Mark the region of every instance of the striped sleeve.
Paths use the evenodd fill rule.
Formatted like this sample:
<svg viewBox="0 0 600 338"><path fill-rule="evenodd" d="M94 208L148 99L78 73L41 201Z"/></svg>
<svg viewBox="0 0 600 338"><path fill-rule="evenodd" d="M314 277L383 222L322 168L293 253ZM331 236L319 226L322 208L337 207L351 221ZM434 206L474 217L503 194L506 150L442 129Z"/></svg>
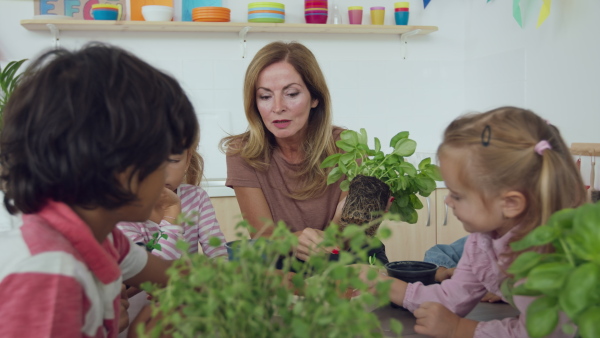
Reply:
<svg viewBox="0 0 600 338"><path fill-rule="evenodd" d="M209 197L205 191L199 188L200 198L198 209L198 218L199 222L198 227L198 241L206 255L211 258L228 255L224 246L225 242L225 238L220 228L220 226L216 218L216 215ZM216 237L221 241L221 245L217 247L210 246L209 241L211 237Z"/></svg>
<svg viewBox="0 0 600 338"><path fill-rule="evenodd" d="M142 230L144 223L126 222L121 222L117 224L117 228L127 237L131 239L133 243L147 243L147 237L146 239Z"/></svg>
<svg viewBox="0 0 600 338"><path fill-rule="evenodd" d="M83 298L84 292L78 281L72 276L51 272L23 271L6 276L0 283L0 328L0 337L73 337L92 336L95 331L89 332L86 336L83 331L85 313L90 304L89 300ZM29 265L24 264L22 267L25 271ZM56 264L47 264L54 267Z"/></svg>

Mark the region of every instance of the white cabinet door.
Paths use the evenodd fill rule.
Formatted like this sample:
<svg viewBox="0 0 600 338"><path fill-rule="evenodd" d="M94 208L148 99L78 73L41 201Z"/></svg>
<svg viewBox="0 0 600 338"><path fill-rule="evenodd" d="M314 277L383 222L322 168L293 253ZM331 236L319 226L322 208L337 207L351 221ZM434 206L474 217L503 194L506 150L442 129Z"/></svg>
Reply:
<svg viewBox="0 0 600 338"><path fill-rule="evenodd" d="M411 260L422 261L426 250L436 244L436 228L435 223L436 219L435 212L435 192L428 198L419 197L424 206L421 210L418 210L418 220L416 224L410 224L403 222L397 222L385 221L381 226L388 226L392 231L392 235L389 239L382 240L386 248L386 253L390 261Z"/></svg>

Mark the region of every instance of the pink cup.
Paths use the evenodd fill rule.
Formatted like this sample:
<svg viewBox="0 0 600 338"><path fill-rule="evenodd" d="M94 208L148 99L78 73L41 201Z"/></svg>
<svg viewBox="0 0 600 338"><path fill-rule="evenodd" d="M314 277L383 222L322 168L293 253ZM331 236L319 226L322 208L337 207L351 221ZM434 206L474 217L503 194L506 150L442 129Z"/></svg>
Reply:
<svg viewBox="0 0 600 338"><path fill-rule="evenodd" d="M362 24L363 10L353 9L349 9L348 11L349 19L349 23L352 24L356 25L360 25Z"/></svg>
<svg viewBox="0 0 600 338"><path fill-rule="evenodd" d="M326 24L328 16L327 14L315 14L313 15L309 14L305 14L305 19L307 24Z"/></svg>

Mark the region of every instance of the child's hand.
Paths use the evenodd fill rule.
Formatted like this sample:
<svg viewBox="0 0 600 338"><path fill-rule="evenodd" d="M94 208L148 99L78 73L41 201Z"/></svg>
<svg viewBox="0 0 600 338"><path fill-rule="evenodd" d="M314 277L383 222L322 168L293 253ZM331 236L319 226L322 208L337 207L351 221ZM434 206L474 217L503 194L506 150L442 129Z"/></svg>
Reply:
<svg viewBox="0 0 600 338"><path fill-rule="evenodd" d="M460 319L460 317L453 313L441 304L433 302L426 302L421 304L419 308L413 312L417 320L414 329L416 333L434 337L437 338L447 338L454 337L458 327Z"/></svg>
<svg viewBox="0 0 600 338"><path fill-rule="evenodd" d="M359 278L365 283L369 286L369 289L373 289L377 283L387 280L392 279L392 277L389 277L384 269L376 266L364 264L355 264L350 267L356 268L360 270L359 274ZM368 275L371 270L373 270L377 273L375 279L369 281Z"/></svg>
<svg viewBox="0 0 600 338"><path fill-rule="evenodd" d="M128 297L125 284L122 284L121 292L120 297L120 302L119 325L119 332L123 331L128 327L129 323L128 309L129 307Z"/></svg>
<svg viewBox="0 0 600 338"><path fill-rule="evenodd" d="M487 292L481 300L481 302L486 302L493 303L502 301L502 298L499 296L493 293L489 292Z"/></svg>
<svg viewBox="0 0 600 338"><path fill-rule="evenodd" d="M446 279L450 279L453 275L454 272L456 268L448 268L441 266L440 266L436 272L435 279L436 282L441 282Z"/></svg>
<svg viewBox="0 0 600 338"><path fill-rule="evenodd" d="M439 303L431 302L423 302L420 306L414 313L417 320L414 328L416 333L438 338L454 338L473 337L478 323L477 321L461 318Z"/></svg>
<svg viewBox="0 0 600 338"><path fill-rule="evenodd" d="M158 224L165 216L172 224L181 212L181 201L175 192L166 187L165 186L150 216L150 220Z"/></svg>

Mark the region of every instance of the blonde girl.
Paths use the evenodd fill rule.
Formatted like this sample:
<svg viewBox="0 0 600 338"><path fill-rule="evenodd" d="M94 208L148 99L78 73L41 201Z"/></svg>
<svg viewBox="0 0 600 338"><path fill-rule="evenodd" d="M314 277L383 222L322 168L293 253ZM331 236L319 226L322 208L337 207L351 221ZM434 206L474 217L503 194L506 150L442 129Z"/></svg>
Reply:
<svg viewBox="0 0 600 338"><path fill-rule="evenodd" d="M435 285L424 286L420 283L408 284L397 279L392 280L391 300L413 312L417 319L415 329L417 333L437 337L527 337L525 326L526 309L534 297L514 296L514 302L521 314L517 317L486 322L477 322L463 317L473 309L486 292L502 295L500 285L506 277L505 270L519 253L511 251L509 244L522 238L536 227L545 223L551 214L564 208L576 207L586 202L583 183L566 145L557 129L531 111L512 107L504 107L484 113L460 117L448 126L438 153L441 172L450 193L445 201L470 234L468 238L461 258L452 278ZM552 337L568 337L558 326ZM564 315L560 323L567 322ZM391 279L382 275L381 279ZM550 248L539 248L543 251Z"/></svg>
<svg viewBox="0 0 600 338"><path fill-rule="evenodd" d="M190 244L189 253L197 253L201 246L205 255L212 258L217 257L226 257L227 253L223 245L216 247L209 246L209 238L218 237L224 245L225 238L217 221L213 207L208 194L198 185L202 176L203 166L203 160L196 150L198 145L198 137L191 147L180 154L173 154L168 158L166 168L166 180L160 199L155 205L148 221L135 223L125 221L117 225L119 229L135 243L142 245L148 243L156 232L167 234L167 238L159 237L157 243L161 246L161 250L151 250L152 254L166 260L173 260L180 257L181 253L175 246L176 242L181 238ZM149 304L146 293L131 287L128 291L130 305L128 312L130 322L134 320L143 306ZM182 212L192 224L179 224L176 220ZM123 338L128 336L128 330L121 333L118 337Z"/></svg>

